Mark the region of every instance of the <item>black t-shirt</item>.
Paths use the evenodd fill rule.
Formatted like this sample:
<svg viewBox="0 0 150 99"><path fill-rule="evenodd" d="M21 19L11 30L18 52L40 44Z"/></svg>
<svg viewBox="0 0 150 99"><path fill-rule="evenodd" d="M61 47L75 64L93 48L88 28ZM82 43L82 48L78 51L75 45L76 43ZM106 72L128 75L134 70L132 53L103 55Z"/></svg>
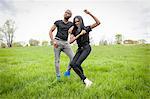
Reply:
<svg viewBox="0 0 150 99"><path fill-rule="evenodd" d="M73 23L72 22L64 23L63 20L57 20L59 21L55 21L55 23L53 24L55 24L57 28L57 32L56 37L57 37L66 41L67 41L68 37L68 31L71 26L73 26Z"/></svg>
<svg viewBox="0 0 150 99"><path fill-rule="evenodd" d="M78 47L81 47L85 45L90 43L89 36L89 32L92 31L91 27L90 26L86 26L84 30L87 32L85 34L80 36L76 41L77 41ZM74 36L77 36L80 32L75 31L77 32L73 33Z"/></svg>

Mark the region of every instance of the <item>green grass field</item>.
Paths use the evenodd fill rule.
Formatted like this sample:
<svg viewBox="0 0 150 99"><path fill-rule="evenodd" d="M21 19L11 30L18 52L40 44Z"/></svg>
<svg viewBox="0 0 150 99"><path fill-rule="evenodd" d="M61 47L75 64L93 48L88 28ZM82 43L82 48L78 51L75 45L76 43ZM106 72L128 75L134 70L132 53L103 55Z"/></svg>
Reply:
<svg viewBox="0 0 150 99"><path fill-rule="evenodd" d="M114 45L110 46L92 46L92 51L90 55L84 62L82 66L84 70L86 76L95 83L89 88L86 90L85 86L76 74L71 70L71 78L64 78L63 74L67 67L69 60L67 56L63 52L61 55L60 67L61 73L61 81L59 82L56 81L54 64L54 55L52 47L34 47L16 48L12 48L0 49L0 99L14 99L18 98L23 99L23 98L27 99L33 98L38 99L36 98L49 99L80 99L111 99L109 98L116 99L120 98L129 99L150 99L150 45L129 45L125 46L121 45ZM73 47L74 52L77 47Z"/></svg>

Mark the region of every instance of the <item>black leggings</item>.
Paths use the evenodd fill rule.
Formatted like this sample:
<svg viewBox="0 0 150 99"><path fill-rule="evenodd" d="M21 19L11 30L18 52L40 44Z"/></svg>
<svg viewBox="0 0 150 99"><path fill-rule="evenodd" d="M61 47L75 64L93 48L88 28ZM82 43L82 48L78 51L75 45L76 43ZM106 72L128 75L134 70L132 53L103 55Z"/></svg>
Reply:
<svg viewBox="0 0 150 99"><path fill-rule="evenodd" d="M91 47L88 43L88 45L86 45L82 47L80 47L78 48L76 53L72 61L71 60L71 64L70 64L73 69L78 75L82 80L85 80L86 78L83 72L83 70L81 66L82 63L87 57L90 53L91 51Z"/></svg>

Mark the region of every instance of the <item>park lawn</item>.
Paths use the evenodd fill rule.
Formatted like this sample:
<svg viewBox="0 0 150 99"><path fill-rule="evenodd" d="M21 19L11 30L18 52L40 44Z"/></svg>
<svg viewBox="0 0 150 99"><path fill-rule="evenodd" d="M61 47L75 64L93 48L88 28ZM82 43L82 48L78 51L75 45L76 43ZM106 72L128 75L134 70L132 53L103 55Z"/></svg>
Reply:
<svg viewBox="0 0 150 99"><path fill-rule="evenodd" d="M112 45L108 46L92 46L92 51L88 58L84 61L82 66L84 70L85 75L94 83L90 88L86 89L85 86L72 69L70 78L65 78L63 75L68 65L69 59L63 52L61 55L60 67L61 73L61 82L56 81L55 71L54 64L54 55L52 46L44 47L38 47L10 48L0 49L0 99L10 99L23 98L27 99L34 98L61 99L65 98L66 99L102 99L112 98L116 99L120 98L133 99L150 99L150 45ZM73 46L74 53L78 47Z"/></svg>

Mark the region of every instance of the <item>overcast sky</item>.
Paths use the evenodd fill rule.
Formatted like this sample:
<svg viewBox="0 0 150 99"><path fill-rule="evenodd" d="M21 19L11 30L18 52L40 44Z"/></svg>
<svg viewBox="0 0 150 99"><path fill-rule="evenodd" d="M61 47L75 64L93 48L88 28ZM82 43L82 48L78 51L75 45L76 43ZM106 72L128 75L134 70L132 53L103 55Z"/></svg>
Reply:
<svg viewBox="0 0 150 99"><path fill-rule="evenodd" d="M103 40L114 41L115 37L114 38L115 34L120 33L123 35L123 39L131 39L136 40L141 39L145 39L150 42L150 0L0 0L0 26L2 26L7 19L12 19L16 22L17 29L15 33L15 41L27 41L31 38L39 40L50 40L49 37L48 33L50 28L56 20L64 19L63 18L64 10L69 9L72 11L73 15L70 21L72 21L74 16L79 15L83 17L85 25L88 25L93 24L94 20L89 16L82 11L85 9L87 9L100 20L101 24L101 25L93 29L93 30L90 34L91 37L93 37L94 42L97 43L101 40Z"/></svg>

